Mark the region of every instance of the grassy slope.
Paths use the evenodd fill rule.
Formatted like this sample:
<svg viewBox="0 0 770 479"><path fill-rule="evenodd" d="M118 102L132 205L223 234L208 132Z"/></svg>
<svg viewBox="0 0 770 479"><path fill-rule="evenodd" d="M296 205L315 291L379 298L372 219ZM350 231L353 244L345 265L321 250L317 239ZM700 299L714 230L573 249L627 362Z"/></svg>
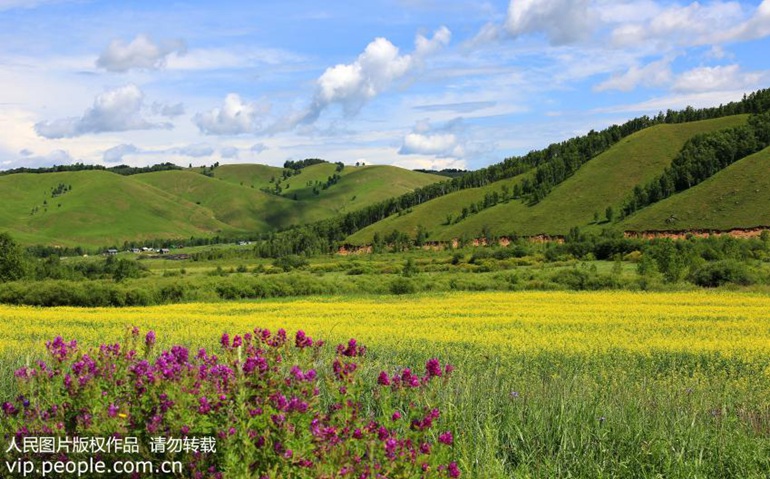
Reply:
<svg viewBox="0 0 770 479"><path fill-rule="evenodd" d="M447 214L459 215L463 207L483 199L487 192L500 191L503 184L511 185L519 181L510 179L480 188L458 192L421 205L402 217L392 217L352 235L348 240L355 244L370 242L375 231L386 233L396 229L413 234L419 224L431 232L430 239L447 240L466 234L477 237L485 224L496 234L508 234L514 232L527 235L546 234L564 234L573 226L590 229L600 229L604 224L593 225L593 214L597 211L603 219L606 206L612 206L617 211L635 185L649 180L661 173L688 139L696 134L732 127L744 123L747 116L735 116L706 121L671 125L658 125L630 136L584 165L570 178L558 186L540 203L530 207L516 200L489 208L456 224L444 225Z"/></svg>
<svg viewBox="0 0 770 479"><path fill-rule="evenodd" d="M163 171L136 175L137 180L161 189L190 202L197 203L211 211L218 220L240 230L261 232L269 230L274 222L282 223L281 218L290 219L282 215L276 215L276 212L285 212L290 209L292 201L277 197L249 187L242 187L233 183L209 177L190 171ZM280 224L281 227L289 224Z"/></svg>
<svg viewBox="0 0 770 479"><path fill-rule="evenodd" d="M511 188L522 179L523 175L500 181L484 187L462 190L438 198L412 209L412 211L401 216L394 215L359 231L347 239L352 244L360 244L371 243L375 231L384 236L397 229L414 237L420 225L431 233L430 240L441 240L450 238L442 233L449 228L446 224L447 215L458 216L463 207L483 199L484 195L496 191L500 192L502 186L506 185Z"/></svg>
<svg viewBox="0 0 770 479"><path fill-rule="evenodd" d="M725 230L738 227L770 226L770 147L760 152L740 160L698 185L648 207L625 219L620 225L624 230L665 230L710 229ZM665 220L673 216L677 217L675 221L669 223Z"/></svg>
<svg viewBox="0 0 770 479"><path fill-rule="evenodd" d="M547 234L566 234L572 226L578 226L582 229L601 229L605 224L592 224L595 211L603 218L607 206L612 206L616 213L635 185L646 182L661 174L689 138L697 134L733 127L745 123L747 116L736 116L676 125L658 125L632 135L586 164L576 172L574 176L556 187L543 201L529 208L517 202L490 208L468 219L466 225L459 224L446 233L453 237L464 231L478 233L485 224L489 225L494 233L503 234L514 231L524 235Z"/></svg>
<svg viewBox="0 0 770 479"><path fill-rule="evenodd" d="M293 191L290 187L282 198L259 190L268 185L272 176L279 177L283 169L261 165L223 165L216 169L214 178L201 175L197 169L154 172L126 177L103 171L67 172L43 174L18 174L0 177L0 189L3 193L3 206L0 210L0 230L8 230L22 243L74 245L95 245L118 244L124 241L168 237L203 236L220 232L259 232L320 220L404 193L442 179L438 176L419 173L388 166L350 167L343 170L340 182L317 195L312 193L312 187L297 188L307 182L325 181L334 173L335 165L323 164L306 168L302 174L282 182L282 186L293 183L300 192L298 201L292 200ZM72 190L57 198L51 198L51 190L61 183L72 186Z"/></svg>
<svg viewBox="0 0 770 479"><path fill-rule="evenodd" d="M199 188L216 188L227 191L226 197L254 198L250 204L239 204L239 200L232 199L224 205L213 201L221 192L211 192L212 199L208 201L190 198L212 208L216 212L220 210L236 215L245 209L251 209L248 218L264 217L269 225L279 227L321 220L343 213L357 209L444 179L440 176L421 173L390 166L345 167L340 174L341 178L337 184L331 186L317 195L313 193L313 186L319 181L324 184L329 177L335 174L336 164L323 163L304 168L300 174L280 181L282 169L260 165L222 165L214 170L215 180L192 172L159 172L179 178L182 173L197 176L197 178L188 177L184 182L195 181ZM261 192L259 188L273 186L269 181L272 176L276 178L283 189L282 197ZM188 194L191 185L171 190L178 194ZM158 186L157 172L145 175ZM221 216L222 221L235 225L232 218ZM240 226L244 223L236 218ZM296 193L297 200L292 199Z"/></svg>
<svg viewBox="0 0 770 479"><path fill-rule="evenodd" d="M270 182L270 178L276 178L283 189L282 196L292 199L296 193L297 200L317 203L325 210L339 212L357 208L401 194L432 183L447 179L439 176L417 172L386 165L357 167L347 165L339 174L341 178L338 183L325 190L321 190L319 195L313 194L313 187L318 182L324 184L336 171L337 164L323 163L310 166L302 169L300 174L282 180L282 168L254 164L222 165L214 170L214 177L242 186L256 188L271 187L275 184Z"/></svg>
<svg viewBox="0 0 770 479"><path fill-rule="evenodd" d="M308 201L317 201L319 205L333 210L338 213L344 213L365 207L374 203L409 192L424 186L446 180L440 176L411 171L391 166L379 165L375 166L355 167L346 166L341 173L341 180L335 185L326 190L322 190L318 196L312 194L312 186L308 191L314 198L308 195ZM305 179L303 174L292 179ZM329 176L325 175L323 182Z"/></svg>
<svg viewBox="0 0 770 479"><path fill-rule="evenodd" d="M234 164L230 165L222 165L215 169L213 173L214 177L242 186L257 189L269 186L269 180L273 177L280 178L283 170L283 168L257 164Z"/></svg>
<svg viewBox="0 0 770 479"><path fill-rule="evenodd" d="M95 245L118 244L128 239L142 239L201 235L228 227L211 216L211 212L193 203L186 202L164 191L138 181L134 178L101 171L85 171L42 174L18 174L0 177L0 189L3 193L3 206L0 210L0 228L10 231L20 242L69 245ZM50 191L60 183L72 185L72 190L57 198L52 198ZM30 214L35 207L39 208L35 214Z"/></svg>

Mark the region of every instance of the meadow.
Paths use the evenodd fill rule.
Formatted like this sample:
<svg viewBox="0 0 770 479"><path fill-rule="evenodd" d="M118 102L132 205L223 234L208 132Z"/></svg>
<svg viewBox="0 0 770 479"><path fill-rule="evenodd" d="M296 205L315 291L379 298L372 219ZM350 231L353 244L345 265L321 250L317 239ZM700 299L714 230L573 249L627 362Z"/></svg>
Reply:
<svg viewBox="0 0 770 479"><path fill-rule="evenodd" d="M176 344L214 349L222 333L239 334L258 328L286 328L290 335L300 329L329 343L325 354L333 358L334 345L355 338L367 347L368 361L360 374L376 381L377 373L401 365L416 366L433 357L456 366L450 387L440 390L437 397L443 416L455 433L454 456L464 477L765 477L770 464L770 296L722 290L679 292L574 292L546 291L435 293L399 296L385 295L329 296L220 303L197 303L118 308L38 308L22 306L0 306L0 402L18 394L12 371L44 355L44 342L58 335L77 340L84 347L120 340L130 325L156 332L160 349Z"/></svg>

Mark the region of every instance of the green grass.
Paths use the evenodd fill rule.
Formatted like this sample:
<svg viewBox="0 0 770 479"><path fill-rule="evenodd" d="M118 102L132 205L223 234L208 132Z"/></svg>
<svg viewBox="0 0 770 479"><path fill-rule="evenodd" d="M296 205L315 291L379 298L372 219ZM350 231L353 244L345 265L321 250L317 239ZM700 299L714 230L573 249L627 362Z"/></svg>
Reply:
<svg viewBox="0 0 770 479"><path fill-rule="evenodd" d="M167 192L129 177L101 171L84 171L43 174L17 174L0 177L0 188L3 192L3 205L0 209L0 229L9 231L19 242L70 245L94 245L119 244L128 239L137 240L161 237L202 236L214 231L229 229L227 225L219 221L206 209ZM73 186L70 191L54 199L51 195L51 189L61 183Z"/></svg>
<svg viewBox="0 0 770 479"><path fill-rule="evenodd" d="M224 233L257 234L294 225L317 221L399 195L443 178L388 166L346 167L339 182L315 196L310 189L300 187L303 181L325 180L334 172L335 164L323 164L306 168L302 174L282 182L283 188L288 184L297 188L299 201L292 199L294 191L290 186L281 197L261 191L274 174L278 179L283 169L261 165L223 165L215 169L216 177L203 176L198 169L165 171L126 176L104 171L89 171L36 174L16 174L0 177L0 188L3 192L3 203L0 207L0 230L8 231L21 243L72 246L101 246L132 241L166 238L202 237ZM54 199L50 191L61 183L72 186L72 190Z"/></svg>
<svg viewBox="0 0 770 479"><path fill-rule="evenodd" d="M768 174L770 163L770 147L736 162L700 184L641 210L620 223L621 227L626 230L678 230L705 229L726 230L738 227L747 228L770 225L770 178Z"/></svg>
<svg viewBox="0 0 770 479"><path fill-rule="evenodd" d="M453 219L459 217L462 209L472 203L482 200L487 193L500 192L504 184L511 188L529 173L509 179L500 181L484 187L461 190L432 200L424 204L420 205L401 215L393 215L353 234L347 239L350 244L366 244L371 243L375 232L384 237L395 229L409 234L413 238L420 226L431 233L429 240L447 240L456 237L446 231L451 231L453 227L446 224L448 215L451 215ZM477 235L479 231L473 231L473 235ZM509 205L516 203L514 199Z"/></svg>
<svg viewBox="0 0 770 479"><path fill-rule="evenodd" d="M213 172L214 177L241 186L257 189L268 186L271 177L280 178L283 168L257 164L234 164L230 165L222 165L216 168Z"/></svg>
<svg viewBox="0 0 770 479"><path fill-rule="evenodd" d="M431 232L430 239L447 240L465 235L477 237L484 226L489 226L495 235L516 233L526 235L549 234L566 234L573 225L583 229L600 231L606 208L611 205L617 213L635 185L648 181L661 173L688 139L697 134L733 127L745 123L747 116L740 115L712 120L680 124L658 125L633 134L587 163L570 178L555 187L545 199L533 206L514 200L486 209L458 223L445 225L447 214L457 217L465 206L483 199L486 193L501 190L504 184L510 187L521 178L506 180L479 188L457 192L428 202L399 217L393 217L364 229L350 237L349 241L354 244L370 242L374 232L387 233L395 229L413 234L419 224ZM600 224L594 223L594 211L600 214Z"/></svg>
<svg viewBox="0 0 770 479"><path fill-rule="evenodd" d="M294 206L290 200L263 192L257 189L245 188L235 184L187 171L165 171L136 175L137 180L153 186L185 200L202 206L208 209L216 219L236 229L244 231L264 232L273 227L282 227L289 226L295 218L283 214Z"/></svg>

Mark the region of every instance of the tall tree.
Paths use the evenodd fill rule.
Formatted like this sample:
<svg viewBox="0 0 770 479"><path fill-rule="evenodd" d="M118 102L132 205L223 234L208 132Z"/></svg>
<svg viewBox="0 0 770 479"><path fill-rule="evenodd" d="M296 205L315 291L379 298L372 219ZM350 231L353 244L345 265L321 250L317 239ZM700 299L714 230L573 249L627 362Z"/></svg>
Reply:
<svg viewBox="0 0 770 479"><path fill-rule="evenodd" d="M13 239L8 233L0 233L0 282L15 281L24 278L26 274L28 264L23 250Z"/></svg>

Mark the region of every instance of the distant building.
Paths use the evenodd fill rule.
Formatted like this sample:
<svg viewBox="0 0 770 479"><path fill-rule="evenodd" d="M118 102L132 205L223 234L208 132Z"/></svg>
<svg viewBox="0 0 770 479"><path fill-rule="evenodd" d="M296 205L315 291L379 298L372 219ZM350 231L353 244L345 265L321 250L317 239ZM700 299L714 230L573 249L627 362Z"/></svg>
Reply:
<svg viewBox="0 0 770 479"><path fill-rule="evenodd" d="M118 254L118 250L116 249L110 248L112 249L108 249L106 252L107 255L116 255Z"/></svg>

